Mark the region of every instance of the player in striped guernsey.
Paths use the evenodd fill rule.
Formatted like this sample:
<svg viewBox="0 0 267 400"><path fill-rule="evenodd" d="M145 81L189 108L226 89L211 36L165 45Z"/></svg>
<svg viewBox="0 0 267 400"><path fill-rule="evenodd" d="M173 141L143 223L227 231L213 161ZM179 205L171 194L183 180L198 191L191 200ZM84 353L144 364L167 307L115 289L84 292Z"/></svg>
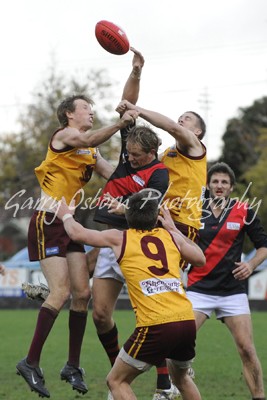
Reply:
<svg viewBox="0 0 267 400"><path fill-rule="evenodd" d="M83 377L84 373L80 365L80 353L87 320L88 305L90 297L89 274L83 246L70 240L64 229L62 222L56 218L53 207L63 196L69 201L74 198L78 202L80 189L90 180L93 170L105 177L109 177L113 169L99 154L95 147L109 139L116 132L133 123L138 116L137 112L126 113L116 122L110 126L92 130L94 115L92 108L92 100L84 95L76 95L63 100L57 111L58 119L61 126L53 135L49 143L46 159L35 170L41 189L41 199L38 210L34 212L29 227L28 244L30 260L40 260L42 271L48 283L50 293L40 309L34 335L27 356L17 364L17 371L26 381L33 391L44 397L51 397L44 383L43 374L39 366L42 349L60 311L71 295L71 300L69 316L69 351L67 363L61 371L61 379L70 383L73 389L84 394L88 389ZM124 90L125 97L133 101L136 88L136 83L131 77L133 70L126 83ZM136 55L133 48L134 60Z"/></svg>
<svg viewBox="0 0 267 400"><path fill-rule="evenodd" d="M199 114L192 111L186 112L180 116L177 122L159 113L131 104L127 101L122 101L116 110L121 112L128 109L138 110L140 116L150 123L172 135L175 140L175 144L167 149L158 157L168 169L169 175L169 188L164 197L163 202L169 209L175 224L187 237L197 242L202 208L202 200L205 192L207 163L205 146L201 141L205 135L206 129L205 123ZM165 362L162 366L157 368L157 390L152 400L160 400L166 398L171 399L175 398L172 392L171 383L168 376L168 371ZM183 270L188 266L185 260L181 259L180 266Z"/></svg>
<svg viewBox="0 0 267 400"><path fill-rule="evenodd" d="M184 400L201 400L201 396L196 385L187 372L195 355L195 342L196 330L192 306L185 293L178 266L181 256L189 262L200 266L205 263L205 258L199 247L176 228L167 210L162 210L162 216L158 216L159 207L158 202L154 197L152 189L144 189L130 197L125 214L129 229L123 231L115 229L96 231L84 228L72 218L72 212L63 201L57 215L64 221L64 225L67 232L73 240L99 247L110 247L114 252L127 283L130 300L136 316L136 329L123 346L107 378L107 383L112 394L114 400L134 400L136 397L130 386L132 382L137 376L146 371L154 365L160 365L164 359L168 359L169 368L173 381L180 391ZM164 228L156 226L158 217Z"/></svg>
<svg viewBox="0 0 267 400"><path fill-rule="evenodd" d="M265 400L262 369L253 341L253 332L250 311L245 282L259 264L267 258L267 236L258 217L252 207L246 202L241 202L235 198L231 200L230 196L235 184L235 175L232 169L225 163L215 163L208 171L208 183L209 195L204 204L202 214L199 245L206 256L206 264L201 270L193 266L188 275L188 281L187 294L192 303L196 319L197 330L210 318L213 312L216 314L217 319L222 321L229 330L233 337L243 365L243 374L253 400ZM247 234L256 249L255 255L247 262L241 260L242 248Z"/></svg>

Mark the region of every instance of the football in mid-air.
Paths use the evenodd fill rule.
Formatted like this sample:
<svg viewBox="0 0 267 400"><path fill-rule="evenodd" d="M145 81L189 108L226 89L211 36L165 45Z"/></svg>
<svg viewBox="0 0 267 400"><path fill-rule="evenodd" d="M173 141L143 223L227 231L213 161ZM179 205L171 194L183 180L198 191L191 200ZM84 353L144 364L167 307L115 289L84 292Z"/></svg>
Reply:
<svg viewBox="0 0 267 400"><path fill-rule="evenodd" d="M95 29L95 35L100 45L107 51L113 54L117 55L121 55L126 54L129 50L130 44L129 46L129 41L126 34L124 30L117 25L111 22L105 20L101 20L96 24Z"/></svg>

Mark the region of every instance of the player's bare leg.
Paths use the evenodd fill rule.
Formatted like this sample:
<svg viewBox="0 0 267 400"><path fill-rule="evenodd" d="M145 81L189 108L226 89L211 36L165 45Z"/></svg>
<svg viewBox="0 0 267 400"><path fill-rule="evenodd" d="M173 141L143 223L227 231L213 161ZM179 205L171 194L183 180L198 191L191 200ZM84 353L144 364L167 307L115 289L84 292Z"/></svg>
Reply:
<svg viewBox="0 0 267 400"><path fill-rule="evenodd" d="M242 361L243 367L243 371L245 380L253 398L265 399L262 369L260 362L257 355L255 347L253 341L252 324L250 315L238 315L240 316L226 317L225 316L224 321L227 326L232 334Z"/></svg>
<svg viewBox="0 0 267 400"><path fill-rule="evenodd" d="M142 373L142 372L121 360L118 356L115 363L107 377L107 384L112 394L114 400L136 400L137 398L134 393L130 385L135 378Z"/></svg>
<svg viewBox="0 0 267 400"><path fill-rule="evenodd" d="M188 369L183 369L181 368L170 360L168 360L168 367L172 380L179 390L183 400L201 400L201 396L199 391L196 385L193 380L189 375L188 373Z"/></svg>

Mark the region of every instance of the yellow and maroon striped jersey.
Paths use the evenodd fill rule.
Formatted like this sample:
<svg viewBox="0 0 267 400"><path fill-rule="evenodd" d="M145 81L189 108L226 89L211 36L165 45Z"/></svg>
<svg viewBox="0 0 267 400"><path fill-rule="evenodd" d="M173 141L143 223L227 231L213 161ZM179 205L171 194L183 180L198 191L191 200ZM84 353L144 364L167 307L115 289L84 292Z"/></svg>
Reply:
<svg viewBox="0 0 267 400"><path fill-rule="evenodd" d="M68 205L73 198L77 204L81 196L80 192L83 187L90 179L97 160L97 149L88 147L84 148L74 148L69 146L61 150L54 149L50 141L46 157L44 161L35 169L35 173L41 188L47 195L58 201L64 196L66 199Z"/></svg>
<svg viewBox="0 0 267 400"><path fill-rule="evenodd" d="M118 259L119 265L126 280L130 299L136 315L136 327L148 326L172 322L195 319L191 304L187 298L184 290L179 271L180 253L172 237L168 231L162 228L154 228L153 230L147 231L143 231L132 229L124 231L123 241L121 254Z"/></svg>
<svg viewBox="0 0 267 400"><path fill-rule="evenodd" d="M168 206L173 220L180 223L199 229L202 210L202 200L204 196L206 187L207 162L206 155L206 150L204 146L203 147L204 154L199 157L191 157L178 150L175 145L166 149L161 160L168 169L169 173L169 188L165 196L164 201Z"/></svg>

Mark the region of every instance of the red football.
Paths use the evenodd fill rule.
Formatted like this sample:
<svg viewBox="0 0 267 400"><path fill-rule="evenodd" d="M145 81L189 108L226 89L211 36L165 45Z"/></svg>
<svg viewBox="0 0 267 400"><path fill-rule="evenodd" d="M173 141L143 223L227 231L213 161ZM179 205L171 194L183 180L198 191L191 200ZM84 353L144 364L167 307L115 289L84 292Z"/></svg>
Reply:
<svg viewBox="0 0 267 400"><path fill-rule="evenodd" d="M129 41L126 34L122 28L111 22L104 20L100 20L96 25L95 30L95 34L98 41L101 46L107 51L113 54L120 55L127 53L129 50Z"/></svg>

